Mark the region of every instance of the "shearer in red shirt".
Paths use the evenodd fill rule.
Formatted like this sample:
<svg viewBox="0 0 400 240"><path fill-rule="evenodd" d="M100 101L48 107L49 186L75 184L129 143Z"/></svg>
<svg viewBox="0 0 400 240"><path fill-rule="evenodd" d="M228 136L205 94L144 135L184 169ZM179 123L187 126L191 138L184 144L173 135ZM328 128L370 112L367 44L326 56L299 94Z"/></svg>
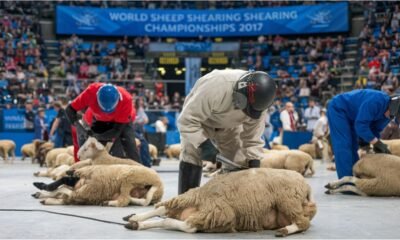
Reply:
<svg viewBox="0 0 400 240"><path fill-rule="evenodd" d="M140 160L135 143L135 133L132 122L136 115L131 96L124 88L115 86L111 84L99 83L92 83L67 107L66 112L68 117L75 126L78 122L77 112L81 110L87 109L83 120L90 126L91 131L91 135L104 144L114 140L114 144L110 152L111 154L118 157L125 157L140 162ZM78 143L82 146L82 141L79 137L83 134L79 132L81 128L77 127ZM122 144L115 144L120 141ZM122 145L123 151L120 146L118 145Z"/></svg>

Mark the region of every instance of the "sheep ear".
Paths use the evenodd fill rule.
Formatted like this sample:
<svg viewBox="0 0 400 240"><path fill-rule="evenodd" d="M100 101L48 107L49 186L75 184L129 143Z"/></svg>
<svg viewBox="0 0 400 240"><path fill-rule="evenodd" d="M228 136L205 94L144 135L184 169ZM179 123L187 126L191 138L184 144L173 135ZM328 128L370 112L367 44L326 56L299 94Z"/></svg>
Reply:
<svg viewBox="0 0 400 240"><path fill-rule="evenodd" d="M100 151L103 150L104 150L104 145L97 141L94 143L96 149Z"/></svg>

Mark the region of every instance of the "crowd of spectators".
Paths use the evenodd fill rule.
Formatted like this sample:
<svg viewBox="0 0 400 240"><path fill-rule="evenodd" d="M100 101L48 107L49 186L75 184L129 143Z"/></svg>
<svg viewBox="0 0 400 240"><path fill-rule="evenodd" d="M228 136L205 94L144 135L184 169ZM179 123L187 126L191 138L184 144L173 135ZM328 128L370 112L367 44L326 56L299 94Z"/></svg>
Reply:
<svg viewBox="0 0 400 240"><path fill-rule="evenodd" d="M281 97L285 102L290 100L296 102L298 97L310 97L321 98L324 91L335 91L334 87L336 83L335 78L341 74L341 68L343 67L345 38L340 35L334 37L314 37L290 39L278 35L268 37L260 36L257 41L251 41L245 45L247 50L243 54L243 60L249 69L267 71L273 77L279 79L279 88L278 97Z"/></svg>
<svg viewBox="0 0 400 240"><path fill-rule="evenodd" d="M398 75L400 71L400 63L399 59L400 53L400 28L399 24L400 18L400 4L397 2L374 2L364 2L364 10L365 24L359 36L359 39L361 47L359 51L359 77L356 83L356 88L369 88L380 89L392 95L399 87Z"/></svg>

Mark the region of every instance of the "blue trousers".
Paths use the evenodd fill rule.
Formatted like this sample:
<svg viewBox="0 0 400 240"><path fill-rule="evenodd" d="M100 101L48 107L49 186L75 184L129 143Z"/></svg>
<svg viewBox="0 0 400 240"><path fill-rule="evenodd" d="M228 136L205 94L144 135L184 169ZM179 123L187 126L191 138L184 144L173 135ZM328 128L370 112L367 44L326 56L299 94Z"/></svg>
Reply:
<svg viewBox="0 0 400 240"><path fill-rule="evenodd" d="M139 139L141 143L140 150L140 156L141 162L144 166L149 167L151 167L152 161L149 151L149 147L148 143L142 134L136 131L135 133L135 137Z"/></svg>
<svg viewBox="0 0 400 240"><path fill-rule="evenodd" d="M358 149L358 138L355 131L354 127L350 120L348 119L344 110L337 108L334 102L330 102L327 114L330 130L330 134L335 161L337 174L339 179L345 176L353 176L353 172L352 169L354 165L359 159L357 151Z"/></svg>

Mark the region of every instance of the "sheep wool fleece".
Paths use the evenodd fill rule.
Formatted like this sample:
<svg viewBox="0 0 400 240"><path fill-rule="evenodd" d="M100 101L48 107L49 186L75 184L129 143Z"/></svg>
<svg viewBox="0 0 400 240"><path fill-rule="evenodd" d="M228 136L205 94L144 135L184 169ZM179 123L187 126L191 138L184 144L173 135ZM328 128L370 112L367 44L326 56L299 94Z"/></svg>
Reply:
<svg viewBox="0 0 400 240"><path fill-rule="evenodd" d="M238 163L243 164L245 160L256 159L262 160L264 143L261 138L265 127L265 121L266 115L265 111L259 119L253 119L248 116L241 110L234 107L233 100L233 92L236 82L248 72L241 70L215 70L210 73L202 77L198 80L185 100L181 114L178 120L178 126L181 136L182 149L180 159L186 162L196 165L201 166L200 152L199 145L207 139L211 139L217 146L222 155Z"/></svg>
<svg viewBox="0 0 400 240"><path fill-rule="evenodd" d="M332 146L335 157L337 173L339 179L345 176L352 176L352 168L359 158L357 153L358 147L358 137L366 142L370 142L375 138L380 138L380 133L391 120L384 115L388 108L390 100L389 96L382 92L374 90L354 90L350 92L338 95L329 103L328 112L328 120L331 133Z"/></svg>

